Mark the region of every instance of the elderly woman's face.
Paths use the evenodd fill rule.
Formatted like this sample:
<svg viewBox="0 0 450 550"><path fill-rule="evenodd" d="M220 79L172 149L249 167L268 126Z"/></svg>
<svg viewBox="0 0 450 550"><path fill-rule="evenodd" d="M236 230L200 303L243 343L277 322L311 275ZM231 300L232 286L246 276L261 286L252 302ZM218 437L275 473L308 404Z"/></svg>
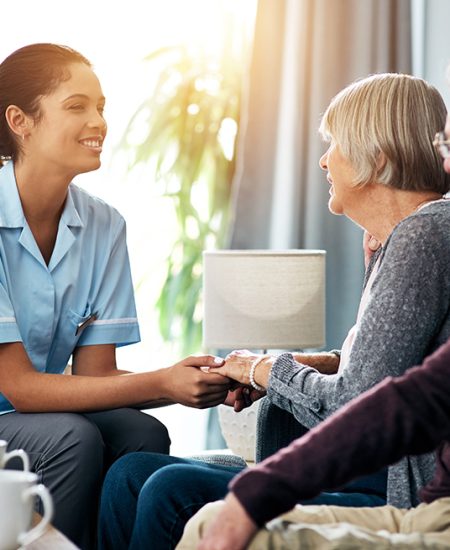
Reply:
<svg viewBox="0 0 450 550"><path fill-rule="evenodd" d="M328 171L327 178L330 185L329 193L330 197L328 204L330 212L338 215L343 214L351 215L354 207L357 207L358 197L358 187L355 187L355 171L352 165L342 154L337 144L331 142L330 146L319 162L322 169Z"/></svg>

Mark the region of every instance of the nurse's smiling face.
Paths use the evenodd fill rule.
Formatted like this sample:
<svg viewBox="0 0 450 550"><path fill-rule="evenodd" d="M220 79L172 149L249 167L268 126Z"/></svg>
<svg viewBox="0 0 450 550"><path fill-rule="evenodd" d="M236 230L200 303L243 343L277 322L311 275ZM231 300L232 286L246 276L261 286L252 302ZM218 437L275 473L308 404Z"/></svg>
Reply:
<svg viewBox="0 0 450 550"><path fill-rule="evenodd" d="M49 95L42 97L39 103L40 116L37 121L30 123L28 135L24 138L24 150L26 157L38 167L44 167L63 176L72 178L78 174L94 170L100 166L100 156L107 128L103 114L105 101L99 81L91 68L82 63L73 63L67 66L70 77L62 81Z"/></svg>

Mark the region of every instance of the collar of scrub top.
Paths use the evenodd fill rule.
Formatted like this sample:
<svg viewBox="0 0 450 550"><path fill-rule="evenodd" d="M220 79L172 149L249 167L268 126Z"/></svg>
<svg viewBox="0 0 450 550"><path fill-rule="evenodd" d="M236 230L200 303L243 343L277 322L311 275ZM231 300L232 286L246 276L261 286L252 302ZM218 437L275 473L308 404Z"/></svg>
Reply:
<svg viewBox="0 0 450 550"><path fill-rule="evenodd" d="M14 166L13 161L9 161L4 167L0 169L0 227L14 228L23 227L27 225L20 198L14 173ZM69 189L63 212L61 216L61 221L69 227L83 227L84 225L76 208Z"/></svg>

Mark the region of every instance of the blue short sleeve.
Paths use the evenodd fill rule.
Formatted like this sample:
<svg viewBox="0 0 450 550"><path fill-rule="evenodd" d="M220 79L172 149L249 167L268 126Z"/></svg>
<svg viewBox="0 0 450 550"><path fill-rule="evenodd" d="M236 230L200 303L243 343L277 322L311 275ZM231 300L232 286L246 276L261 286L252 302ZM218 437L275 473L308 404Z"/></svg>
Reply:
<svg viewBox="0 0 450 550"><path fill-rule="evenodd" d="M102 259L103 276L101 278L101 284L95 286L95 295L92 295L90 315L95 315L96 319L85 327L78 342L78 346L113 343L120 346L138 342L140 338L139 328L137 319L132 280L126 243L126 229L125 222L119 218L117 234L107 258Z"/></svg>
<svg viewBox="0 0 450 550"><path fill-rule="evenodd" d="M11 304L10 299L2 283L0 285L0 343L17 342L21 342L22 340L16 320L14 310Z"/></svg>

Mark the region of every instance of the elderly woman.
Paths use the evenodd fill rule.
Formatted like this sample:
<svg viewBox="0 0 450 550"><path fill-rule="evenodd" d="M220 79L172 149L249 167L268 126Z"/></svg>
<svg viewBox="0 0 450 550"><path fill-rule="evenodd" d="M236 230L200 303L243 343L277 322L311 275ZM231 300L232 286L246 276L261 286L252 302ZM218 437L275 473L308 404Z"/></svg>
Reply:
<svg viewBox="0 0 450 550"><path fill-rule="evenodd" d="M448 397L450 390L450 339L419 367L410 369L401 377L387 379L346 406L284 450L277 453L255 468L247 471L233 480L230 493L224 502L211 503L203 509L188 523L178 550L233 550L288 547L292 548L389 548L393 547L422 548L450 548L450 409ZM420 491L421 504L415 508L399 509L392 506L359 509L333 506L293 506L297 502L326 488L336 487L355 477L396 461L404 455L434 450L436 454L436 472L431 482ZM450 116L444 132L437 133L434 143L443 158L444 170L450 174ZM364 235L367 250L378 248L378 242ZM259 528L278 514L293 509L255 534Z"/></svg>
<svg viewBox="0 0 450 550"><path fill-rule="evenodd" d="M291 412L303 426L311 429L349 401L388 376L399 376L447 340L450 335L450 204L442 196L450 190L450 176L443 171L439 155L432 144L433 137L445 124L446 108L437 90L421 79L399 74L380 74L355 82L335 97L326 111L321 124L321 132L330 145L320 161L330 186L329 210L349 217L383 245L370 262L356 322L343 344L340 358L332 354L261 356L245 351L232 352L223 367L209 369L257 390L265 390L272 403ZM169 548L176 545L186 520L208 500L218 499L235 473L218 467L211 468L170 457L161 459L151 454L136 454L123 458L109 471L102 499L102 543L108 548L119 548L120 544L138 548L150 543L153 548ZM434 471L434 460L430 454L406 458L371 477L365 478L334 493L323 493L310 502L348 506L378 506L387 502L399 507L409 507L417 504L416 490L429 481ZM337 366L337 373L329 374Z"/></svg>

